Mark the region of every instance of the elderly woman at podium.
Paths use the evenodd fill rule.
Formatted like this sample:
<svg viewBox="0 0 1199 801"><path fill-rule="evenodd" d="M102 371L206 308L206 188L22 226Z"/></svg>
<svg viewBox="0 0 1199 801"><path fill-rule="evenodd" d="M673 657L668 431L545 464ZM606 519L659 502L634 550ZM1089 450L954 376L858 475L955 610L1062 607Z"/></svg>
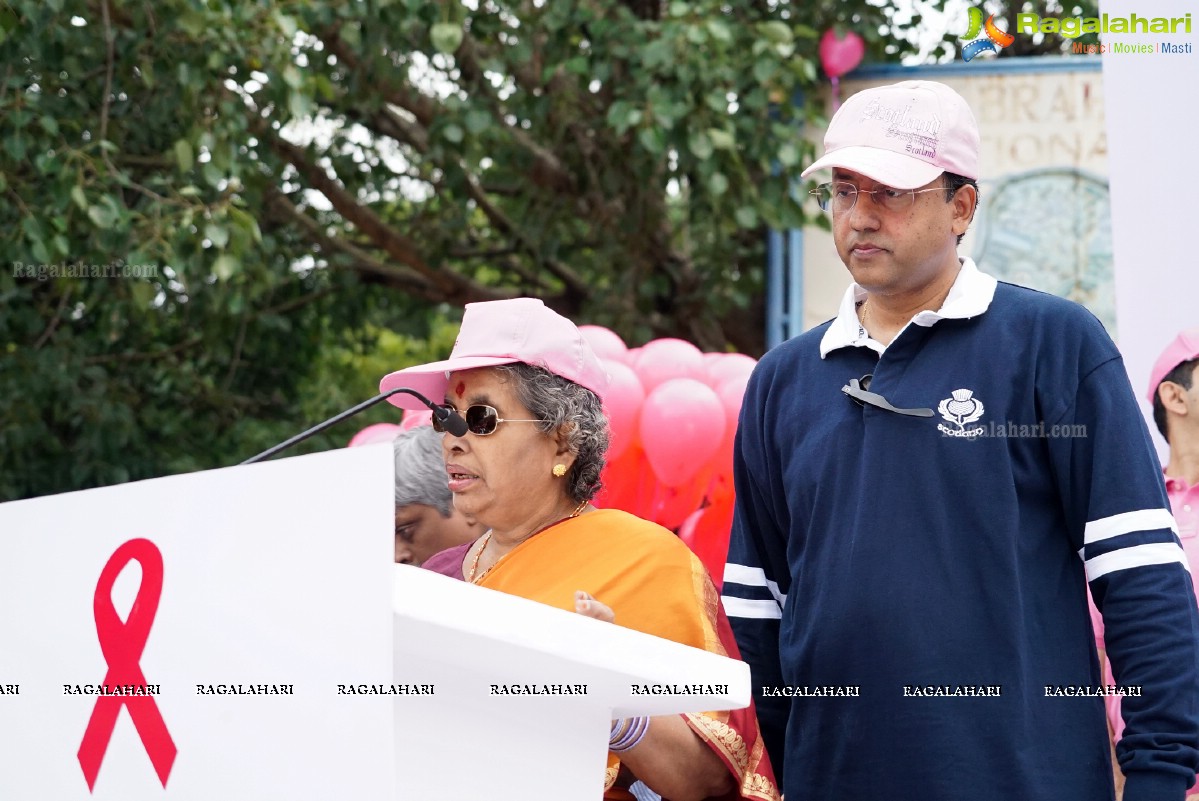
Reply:
<svg viewBox="0 0 1199 801"><path fill-rule="evenodd" d="M455 508L477 519L487 530L477 540L432 556L423 567L473 583L593 617L737 659L738 653L712 581L698 559L669 530L619 510L593 508L590 502L598 490L609 434L600 401L608 383L606 372L573 323L531 298L469 304L450 359L393 372L381 381L381 392L403 385L445 403L466 420L464 435L444 434L442 448ZM627 787L637 780L672 801L713 798L771 801L779 798L752 706L745 710L626 719L613 722L604 799L634 800ZM401 394L390 401L404 408L416 402Z"/></svg>

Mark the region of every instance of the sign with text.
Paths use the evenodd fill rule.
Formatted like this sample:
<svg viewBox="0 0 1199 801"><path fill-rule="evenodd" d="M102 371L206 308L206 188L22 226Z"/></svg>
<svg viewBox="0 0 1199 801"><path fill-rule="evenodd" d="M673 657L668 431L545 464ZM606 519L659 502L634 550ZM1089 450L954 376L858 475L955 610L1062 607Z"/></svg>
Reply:
<svg viewBox="0 0 1199 801"><path fill-rule="evenodd" d="M122 801L233 798L327 799L395 797L393 705L338 692L338 685L361 675L392 675L393 468L391 446L384 444L9 503L0 505L0 747L0 798L111 799Z"/></svg>

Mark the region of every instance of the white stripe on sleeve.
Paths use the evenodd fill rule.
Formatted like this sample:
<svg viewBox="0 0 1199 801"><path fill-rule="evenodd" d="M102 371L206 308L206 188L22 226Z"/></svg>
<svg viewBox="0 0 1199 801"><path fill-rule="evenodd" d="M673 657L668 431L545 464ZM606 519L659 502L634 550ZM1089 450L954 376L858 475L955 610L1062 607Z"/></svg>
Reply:
<svg viewBox="0 0 1199 801"><path fill-rule="evenodd" d="M1131 532L1170 529L1177 535L1177 523L1169 510L1160 508L1132 511L1111 516L1087 523L1084 532L1084 544L1090 544Z"/></svg>
<svg viewBox="0 0 1199 801"><path fill-rule="evenodd" d="M728 596L722 596L722 601L727 616L731 618L781 619L781 610L778 604L772 600L753 600Z"/></svg>
<svg viewBox="0 0 1199 801"><path fill-rule="evenodd" d="M781 592L777 583L766 578L764 571L760 568L727 562L723 576L724 583L733 583L746 586L767 588L780 606L785 606L786 596Z"/></svg>
<svg viewBox="0 0 1199 801"><path fill-rule="evenodd" d="M1085 565L1088 581L1092 581L1111 572L1132 568L1153 565L1180 563L1185 569L1190 570L1185 553L1176 543L1151 543L1124 548L1094 557L1086 561Z"/></svg>

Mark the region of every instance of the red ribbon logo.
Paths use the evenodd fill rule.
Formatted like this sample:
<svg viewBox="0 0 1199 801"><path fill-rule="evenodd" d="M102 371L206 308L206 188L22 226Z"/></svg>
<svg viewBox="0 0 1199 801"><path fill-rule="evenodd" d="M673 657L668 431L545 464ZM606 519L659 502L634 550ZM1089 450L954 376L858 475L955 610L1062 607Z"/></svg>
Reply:
<svg viewBox="0 0 1199 801"><path fill-rule="evenodd" d="M94 613L99 643L108 667L104 682L105 687L147 684L139 664L159 603L163 581L163 561L161 553L151 541L140 538L127 541L115 551L101 572L94 596ZM78 758L90 791L94 785L117 721L121 706L125 706L162 784L165 788L177 751L153 697L148 695L104 695L97 700L78 752ZM142 572L141 582L127 619L121 620L112 602L111 593L115 581L124 568L134 559L140 564Z"/></svg>

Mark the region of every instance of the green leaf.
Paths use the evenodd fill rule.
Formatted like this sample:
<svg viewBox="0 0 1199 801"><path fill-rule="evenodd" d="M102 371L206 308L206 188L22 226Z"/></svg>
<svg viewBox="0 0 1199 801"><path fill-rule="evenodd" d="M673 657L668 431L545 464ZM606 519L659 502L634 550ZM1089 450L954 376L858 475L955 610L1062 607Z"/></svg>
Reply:
<svg viewBox="0 0 1199 801"><path fill-rule="evenodd" d="M76 184L70 189L70 197L74 202L82 211L86 212L89 208L89 204L84 191L80 185Z"/></svg>
<svg viewBox="0 0 1199 801"><path fill-rule="evenodd" d="M250 236L253 241L258 244L262 244L262 234L257 220L250 214L240 209L230 207L229 213L232 220L237 227Z"/></svg>
<svg viewBox="0 0 1199 801"><path fill-rule="evenodd" d="M285 84L293 89L297 89L303 84L303 77L298 67L294 64L288 64L284 69L282 73L282 77Z"/></svg>
<svg viewBox="0 0 1199 801"><path fill-rule="evenodd" d="M759 220L757 212L752 206L744 206L738 208L734 213L735 220L741 228L750 229L756 228L759 224Z"/></svg>
<svg viewBox="0 0 1199 801"><path fill-rule="evenodd" d="M729 182L727 177L721 172L714 172L709 176L707 181L709 190L713 195L718 196L725 194L729 187Z"/></svg>
<svg viewBox="0 0 1199 801"><path fill-rule="evenodd" d="M732 41L732 35L728 26L723 20L717 19L709 19L706 24L707 29L715 40L724 43L728 43Z"/></svg>
<svg viewBox="0 0 1199 801"><path fill-rule="evenodd" d="M723 129L711 128L707 132L714 148L722 150L732 150L735 146L735 140L733 134Z"/></svg>
<svg viewBox="0 0 1199 801"><path fill-rule="evenodd" d="M241 265L238 259L230 254L226 253L222 253L213 263L212 270L213 275L220 281L227 281L240 271Z"/></svg>
<svg viewBox="0 0 1199 801"><path fill-rule="evenodd" d="M450 123L444 127L442 134L446 140L456 144L462 142L464 138L464 131L460 126L454 123Z"/></svg>
<svg viewBox="0 0 1199 801"><path fill-rule="evenodd" d="M44 116L39 119L40 124L44 131L54 138L59 134L59 127L56 119L48 116Z"/></svg>
<svg viewBox="0 0 1199 801"><path fill-rule="evenodd" d="M458 23L442 22L433 25L431 31L431 41L435 49L443 54L452 55L459 47L463 38L463 30Z"/></svg>
<svg viewBox="0 0 1199 801"><path fill-rule="evenodd" d="M800 160L800 155L799 148L794 144L789 142L782 145L778 151L778 161L783 167L790 168L796 166Z"/></svg>
<svg viewBox="0 0 1199 801"><path fill-rule="evenodd" d="M175 158L181 172L188 172L194 167L194 153L191 143L184 139L178 139L173 146Z"/></svg>
<svg viewBox="0 0 1199 801"><path fill-rule="evenodd" d="M681 0L674 0L670 4L668 12L670 16L677 18L687 16L690 11L690 4Z"/></svg>
<svg viewBox="0 0 1199 801"><path fill-rule="evenodd" d="M228 230L225 226L215 222L210 222L205 225L204 232L204 236L211 241L216 248L222 249L227 245L229 238L229 234Z"/></svg>
<svg viewBox="0 0 1199 801"><path fill-rule="evenodd" d="M119 216L118 212L113 208L108 205L100 204L89 206L87 213L88 216L95 226L102 229L111 229L115 224Z"/></svg>
<svg viewBox="0 0 1199 801"><path fill-rule="evenodd" d="M38 239L31 244L31 253L36 261L43 264L49 263L52 260L43 240Z"/></svg>
<svg viewBox="0 0 1199 801"><path fill-rule="evenodd" d="M662 133L656 128L642 128L638 133L638 140L643 148L653 155L657 155L663 152L664 148L664 138Z"/></svg>
<svg viewBox="0 0 1199 801"><path fill-rule="evenodd" d="M465 114L464 123L466 128L471 134L476 135L480 133L490 126L493 118L489 112L479 109L473 109Z"/></svg>
<svg viewBox="0 0 1199 801"><path fill-rule="evenodd" d="M767 83L773 76L775 71L776 65L775 61L771 59L760 59L754 63L753 70L754 79L759 83Z"/></svg>
<svg viewBox="0 0 1199 801"><path fill-rule="evenodd" d="M713 153L713 144L710 138L702 131L694 131L689 135L688 142L688 147L691 152L697 159L704 160L708 159Z"/></svg>
<svg viewBox="0 0 1199 801"><path fill-rule="evenodd" d="M297 34L298 28L295 18L276 9L274 13L274 18L280 30L288 39L292 39Z"/></svg>
<svg viewBox="0 0 1199 801"><path fill-rule="evenodd" d="M779 21L768 21L759 24L758 29L761 35L774 44L785 43L789 43L793 41L794 36L792 28L786 23Z"/></svg>
<svg viewBox="0 0 1199 801"><path fill-rule="evenodd" d="M311 109L312 103L311 98L302 92L295 90L289 91L288 105L289 111L293 118L304 119L311 117Z"/></svg>

